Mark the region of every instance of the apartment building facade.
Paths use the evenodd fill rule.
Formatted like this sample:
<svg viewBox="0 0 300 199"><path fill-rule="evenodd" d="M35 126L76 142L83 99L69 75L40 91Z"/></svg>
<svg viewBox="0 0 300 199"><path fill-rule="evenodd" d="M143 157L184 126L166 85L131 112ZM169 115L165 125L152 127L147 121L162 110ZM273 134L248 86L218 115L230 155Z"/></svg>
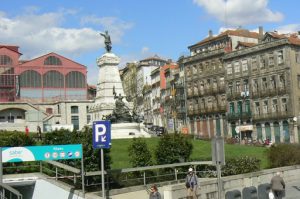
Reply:
<svg viewBox="0 0 300 199"><path fill-rule="evenodd" d="M183 62L185 70L185 82L187 98L187 110L189 131L196 136L211 138L215 135L227 136L226 103L225 78L225 71L223 62L223 58L226 54L236 50L235 48L240 42L257 43L258 41L259 34L257 33L242 29L235 30L228 30L216 36L213 36L211 31L209 31L209 36L196 44L188 47L190 51L190 56L183 58Z"/></svg>
<svg viewBox="0 0 300 199"><path fill-rule="evenodd" d="M264 36L259 44L230 53L224 56L224 64L226 68L226 87L228 114L228 130L229 136L241 135L242 139L246 137L261 141L267 139L275 143L285 142L288 143L299 143L298 122L300 107L300 40L298 34L281 35L275 32L267 32Z"/></svg>

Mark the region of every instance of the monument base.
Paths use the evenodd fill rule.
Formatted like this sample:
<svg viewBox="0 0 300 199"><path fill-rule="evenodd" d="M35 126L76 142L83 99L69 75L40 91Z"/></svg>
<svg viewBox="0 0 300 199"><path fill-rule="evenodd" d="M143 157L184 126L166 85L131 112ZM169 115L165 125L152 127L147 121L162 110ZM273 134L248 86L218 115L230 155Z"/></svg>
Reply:
<svg viewBox="0 0 300 199"><path fill-rule="evenodd" d="M111 125L111 138L114 139L121 139L139 137L151 137L150 134L149 134L143 130L143 124L137 123L116 123Z"/></svg>

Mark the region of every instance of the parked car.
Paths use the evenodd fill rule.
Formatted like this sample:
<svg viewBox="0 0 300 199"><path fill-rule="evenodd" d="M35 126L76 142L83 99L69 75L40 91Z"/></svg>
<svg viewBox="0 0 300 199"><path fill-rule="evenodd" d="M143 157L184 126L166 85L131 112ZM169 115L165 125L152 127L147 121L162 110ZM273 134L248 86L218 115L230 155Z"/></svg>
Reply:
<svg viewBox="0 0 300 199"><path fill-rule="evenodd" d="M158 127L156 130L156 134L159 136L165 133L166 131L164 127Z"/></svg>

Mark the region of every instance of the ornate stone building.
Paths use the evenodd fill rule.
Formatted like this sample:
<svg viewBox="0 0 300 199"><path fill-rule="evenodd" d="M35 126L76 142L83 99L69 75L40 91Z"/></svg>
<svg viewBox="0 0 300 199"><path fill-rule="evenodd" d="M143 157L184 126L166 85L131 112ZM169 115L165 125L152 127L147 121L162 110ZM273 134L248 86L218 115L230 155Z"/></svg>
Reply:
<svg viewBox="0 0 300 199"><path fill-rule="evenodd" d="M242 138L251 137L256 140L264 140L268 138L274 143L284 142L299 143L299 138L297 126L300 108L300 40L298 34L281 35L275 32L267 32L264 36L259 44L245 48L239 50L228 54L223 57L224 65L226 68L226 79L228 114L228 134L234 136L237 134L236 130L240 131Z"/></svg>
<svg viewBox="0 0 300 199"><path fill-rule="evenodd" d="M227 135L226 120L225 70L223 63L223 57L228 53L234 51L236 46L241 42L258 43L258 33L252 32L242 29L238 29L236 30L228 30L216 36L213 36L211 31L209 31L209 36L196 44L188 47L190 51L190 56L184 58L183 62L185 70L185 83L187 95L187 105L189 124L189 129L191 133L200 137L207 137L211 138L215 135Z"/></svg>

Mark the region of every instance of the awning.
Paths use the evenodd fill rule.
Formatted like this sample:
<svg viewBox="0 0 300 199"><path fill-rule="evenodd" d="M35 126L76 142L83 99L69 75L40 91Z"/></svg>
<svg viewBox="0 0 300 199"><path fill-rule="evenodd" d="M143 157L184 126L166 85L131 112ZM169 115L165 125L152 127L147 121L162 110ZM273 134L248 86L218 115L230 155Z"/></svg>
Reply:
<svg viewBox="0 0 300 199"><path fill-rule="evenodd" d="M239 126L239 130L242 131L253 131L253 125L246 125L242 126Z"/></svg>

